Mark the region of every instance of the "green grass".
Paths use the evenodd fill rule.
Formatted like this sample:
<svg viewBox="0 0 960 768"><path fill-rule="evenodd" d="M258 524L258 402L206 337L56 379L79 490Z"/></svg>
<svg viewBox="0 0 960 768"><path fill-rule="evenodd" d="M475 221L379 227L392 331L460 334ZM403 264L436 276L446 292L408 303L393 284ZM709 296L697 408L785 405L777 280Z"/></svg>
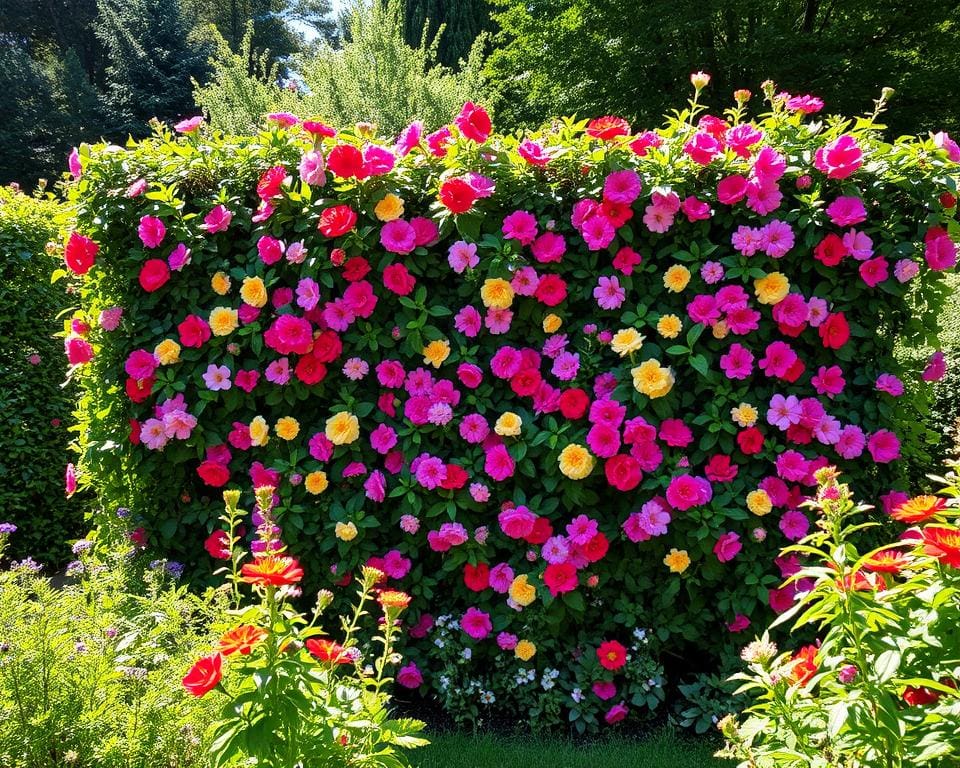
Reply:
<svg viewBox="0 0 960 768"><path fill-rule="evenodd" d="M419 768L720 768L734 764L712 757L718 745L713 741L683 737L665 729L641 739L616 738L580 745L561 739L545 739L541 737L501 737L485 735L451 734L429 735L431 745L410 753L413 765Z"/></svg>

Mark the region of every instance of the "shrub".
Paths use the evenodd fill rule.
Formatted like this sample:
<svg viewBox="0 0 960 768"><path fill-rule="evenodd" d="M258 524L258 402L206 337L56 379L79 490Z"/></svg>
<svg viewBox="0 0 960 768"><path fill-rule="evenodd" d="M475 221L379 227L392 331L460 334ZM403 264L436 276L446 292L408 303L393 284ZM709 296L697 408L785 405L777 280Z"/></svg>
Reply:
<svg viewBox="0 0 960 768"><path fill-rule="evenodd" d="M0 571L0 764L12 768L58 768L67 765L101 768L191 768L205 765L203 733L214 710L204 702L185 701L178 680L200 646L208 643L206 624L212 621L224 601L208 602L169 584L174 565L160 562L142 578L136 574L129 552L115 555L101 553L93 540L82 540L73 547L78 559L68 567L70 582L61 587L40 573L40 567L30 558L9 564L9 569ZM0 557L6 547L10 528L0 525Z"/></svg>
<svg viewBox="0 0 960 768"><path fill-rule="evenodd" d="M59 287L50 284L50 273L56 262L48 252L48 244L58 241L61 208L51 195L26 196L11 187L0 187L0 258L5 279L0 282L0 410L5 415L0 421L0 475L5 479L0 486L0 508L7 519L19 526L21 534L12 544L14 556L21 557L29 553L48 563L60 559L63 541L78 537L82 523L82 506L65 500L63 486L74 392L73 388L61 389L63 374L62 342L55 337L68 301Z"/></svg>
<svg viewBox="0 0 960 768"><path fill-rule="evenodd" d="M960 613L960 533L955 502L929 495L911 498L894 509L891 517L909 527L896 540L863 552L863 530L879 525L863 515L872 507L854 504L849 486L839 483L834 468L819 470L817 530L797 545L786 548L782 556L799 563L790 580L805 587L799 602L777 620L778 624L794 619L793 630L810 626L821 636L817 642L780 654L766 633L742 651L750 673L735 675L754 702L742 723L730 717L720 725L728 743L722 755L743 759L742 766L884 766L955 765L960 746L956 723L960 707L960 641L956 632ZM944 493L953 500L960 496L957 475L950 473Z"/></svg>
<svg viewBox="0 0 960 768"><path fill-rule="evenodd" d="M893 360L894 339L926 337L943 298L942 273L956 261L938 194L955 186L957 147L946 135L883 142L875 118L815 120L816 98L778 96L770 85L763 114L747 123L745 96L720 119L695 101L658 131L635 133L620 119L560 120L527 137L493 136L485 111L469 102L453 123L426 137L413 125L398 144L280 114L256 137L224 136L191 122L126 148L91 147L69 192L79 223L65 254L91 330L92 361L81 365L82 482L96 486L105 502L132 507L152 544L194 565L193 578L206 578L200 544L220 528L211 501L227 483L274 486L288 543L317 585L331 586L363 564L375 565L411 594L412 688L420 675L443 696L441 631L453 631L469 660L462 678L478 681L476 709L563 713L579 727L647 711L660 700L658 664L703 662L732 651L738 633L793 602L774 561L783 541L802 538L812 521L798 505L813 492L813 471L834 462L876 496L901 483L903 458L924 453L927 432L905 392L928 386ZM650 629L651 647L628 659L636 630ZM509 684L520 672L538 682L524 688Z"/></svg>
<svg viewBox="0 0 960 768"><path fill-rule="evenodd" d="M226 535L216 556L231 560L230 578L235 600L230 613L239 619L222 635L215 651L200 658L183 679L184 688L199 698L215 689L226 696L220 719L212 723L211 761L214 768L252 760L262 768L364 766L371 768L398 768L409 765L397 748L414 748L428 743L415 735L425 724L411 719L389 718L389 665L399 660L392 646L410 596L400 591L378 588L387 576L376 568L363 568L357 604L349 616L341 617L343 636L339 642L328 637L319 623L334 594L321 590L311 618L293 609L288 600L299 595L303 570L296 559L286 554L273 511L274 487L257 487L255 516L259 521L250 559L240 549L236 532L245 513L237 509L240 491L224 491ZM368 644L361 643L357 636L371 600L379 604L381 628ZM246 605L239 591L242 584L250 585L258 601Z"/></svg>

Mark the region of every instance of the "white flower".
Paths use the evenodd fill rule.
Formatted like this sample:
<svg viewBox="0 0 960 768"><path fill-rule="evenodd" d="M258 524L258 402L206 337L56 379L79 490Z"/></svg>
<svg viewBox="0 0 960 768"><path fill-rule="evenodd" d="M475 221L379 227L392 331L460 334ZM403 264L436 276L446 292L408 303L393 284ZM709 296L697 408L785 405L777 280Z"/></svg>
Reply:
<svg viewBox="0 0 960 768"><path fill-rule="evenodd" d="M571 694L571 699L576 703L580 703L583 699L583 694L581 688L574 688Z"/></svg>
<svg viewBox="0 0 960 768"><path fill-rule="evenodd" d="M462 657L467 660L471 659L472 655L472 649L468 647L462 648Z"/></svg>
<svg viewBox="0 0 960 768"><path fill-rule="evenodd" d="M495 702L496 698L493 692L489 691L483 691L480 695L480 699L481 703L486 704L491 704Z"/></svg>

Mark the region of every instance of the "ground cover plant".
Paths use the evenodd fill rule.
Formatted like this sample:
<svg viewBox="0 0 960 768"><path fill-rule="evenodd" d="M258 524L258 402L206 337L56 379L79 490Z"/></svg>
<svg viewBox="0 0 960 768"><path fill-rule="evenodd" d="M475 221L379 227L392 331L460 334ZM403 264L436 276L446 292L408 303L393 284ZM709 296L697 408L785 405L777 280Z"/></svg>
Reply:
<svg viewBox="0 0 960 768"><path fill-rule="evenodd" d="M823 116L819 98L781 93L769 82L717 116L699 103L708 77L696 74L693 101L657 131L638 131L617 117L557 121L523 136L495 135L485 109L468 102L452 123L434 130L415 122L394 139L276 112L255 137L224 136L192 118L127 147L81 147L72 159L69 192L78 226L64 244L62 278L79 300L78 321L66 336L71 375L81 386L79 484L96 486L106 507L128 505L148 544L197 564L224 541L216 501L223 486L273 486L289 550L339 601L359 565L374 566L412 597L399 685L435 693L460 720L475 721L497 711L528 713L532 723L590 730L659 709L676 658L729 656L747 628L793 605L797 590L777 553L810 530L812 517L800 504L814 492L816 469L835 463L889 507L897 502L905 458L923 456L928 433L919 420L929 383L943 375L940 355L905 369L893 357L894 337L929 341L956 251L951 232L959 148L947 134L885 141L876 113L854 120Z"/></svg>

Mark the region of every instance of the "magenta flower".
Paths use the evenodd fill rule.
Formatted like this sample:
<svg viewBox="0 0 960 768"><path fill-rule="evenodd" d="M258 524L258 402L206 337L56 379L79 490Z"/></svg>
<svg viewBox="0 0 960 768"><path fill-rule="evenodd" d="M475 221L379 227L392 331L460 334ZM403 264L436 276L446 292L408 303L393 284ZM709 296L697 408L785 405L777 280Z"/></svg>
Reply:
<svg viewBox="0 0 960 768"><path fill-rule="evenodd" d="M481 640L487 637L492 631L493 627L489 614L480 610L475 607L470 607L466 612L461 619L460 625L463 631L475 640Z"/></svg>
<svg viewBox="0 0 960 768"><path fill-rule="evenodd" d="M713 547L713 551L719 561L723 563L728 562L734 558L742 550L742 545L738 534L734 532L726 532L720 536Z"/></svg>
<svg viewBox="0 0 960 768"><path fill-rule="evenodd" d="M143 216L140 220L138 228L138 234L145 247L150 248L157 248L162 242L166 233L166 229L162 220L156 217L150 216Z"/></svg>
<svg viewBox="0 0 960 768"><path fill-rule="evenodd" d="M536 237L538 228L536 217L530 212L521 210L517 210L505 217L502 227L502 231L505 238L518 240L521 245L528 245L532 243Z"/></svg>
<svg viewBox="0 0 960 768"><path fill-rule="evenodd" d="M204 223L201 228L209 234L226 231L232 221L233 213L221 204L214 207L204 218Z"/></svg>
<svg viewBox="0 0 960 768"><path fill-rule="evenodd" d="M593 295L602 309L609 310L619 309L626 297L626 291L620 284L617 276L600 276L598 284L593 291Z"/></svg>
<svg viewBox="0 0 960 768"><path fill-rule="evenodd" d="M416 246L416 233L412 226L406 221L402 219L396 219L385 223L380 232L380 244L389 252L405 255L413 251Z"/></svg>

